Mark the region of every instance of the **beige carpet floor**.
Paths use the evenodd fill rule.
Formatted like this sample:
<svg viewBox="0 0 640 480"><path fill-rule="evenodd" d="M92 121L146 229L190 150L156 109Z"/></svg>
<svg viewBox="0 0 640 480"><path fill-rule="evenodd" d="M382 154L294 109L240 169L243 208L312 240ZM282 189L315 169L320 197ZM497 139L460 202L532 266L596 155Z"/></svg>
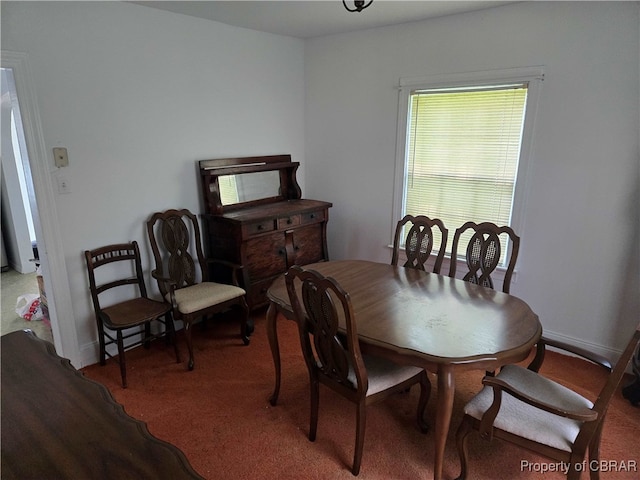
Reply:
<svg viewBox="0 0 640 480"><path fill-rule="evenodd" d="M0 321L0 335L23 329L30 329L34 331L38 337L53 343L53 339L50 326L45 322L38 320L28 321L20 317L16 312L16 304L19 296L25 294L39 294L39 290L35 273L23 274L11 269L6 272L2 272L0 279L1 314Z"/></svg>

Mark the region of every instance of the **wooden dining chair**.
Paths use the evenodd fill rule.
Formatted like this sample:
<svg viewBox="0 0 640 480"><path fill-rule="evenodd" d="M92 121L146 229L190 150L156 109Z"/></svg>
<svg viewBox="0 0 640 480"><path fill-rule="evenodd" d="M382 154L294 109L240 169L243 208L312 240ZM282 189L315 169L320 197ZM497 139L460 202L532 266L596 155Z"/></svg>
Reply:
<svg viewBox="0 0 640 480"><path fill-rule="evenodd" d="M148 297L142 270L139 248L137 242L109 245L84 252L89 280L89 288L93 304L98 333L100 365L106 365L106 357L115 358L107 349L107 345L116 344L123 388L127 387L125 351L139 345L143 345L148 348L151 340L163 336L174 345L177 363L181 361L175 338L174 326L171 311L171 306L165 302L153 300ZM114 294L117 289L122 297L128 295L129 299L105 305L103 299L110 294ZM156 321L164 324L164 329L159 333L151 334L151 323ZM137 341L131 342L125 347L124 340L136 336L140 337ZM95 272L100 269L99 275Z"/></svg>
<svg viewBox="0 0 640 480"><path fill-rule="evenodd" d="M397 223L394 238L391 265L398 265L400 252L401 248L404 246L406 257L406 261L403 265L404 267L417 269L425 271L425 265L429 259L435 245L433 228L437 228L440 233L440 240L437 246L437 252L433 268L433 273L439 274L443 262L448 236L448 230L440 219L430 219L429 217L421 215L417 216L407 215ZM406 231L406 235L402 236L404 231Z"/></svg>
<svg viewBox="0 0 640 480"><path fill-rule="evenodd" d="M623 387L622 392L623 396L633 405L636 406L640 405L640 349L637 349L636 354L633 358L632 365L633 378L628 384Z"/></svg>
<svg viewBox="0 0 640 480"><path fill-rule="evenodd" d="M467 273L463 276L463 280L487 287L494 288L494 284L491 276L498 265L501 257L501 250L500 235L507 235L511 243L502 288L503 293L509 293L512 275L514 270L519 251L520 239L509 226L498 226L489 222L477 224L473 222L467 222L454 231L449 276L454 278L456 274L458 251L458 245L461 237L470 229L473 233L467 245L465 257L467 269Z"/></svg>
<svg viewBox="0 0 640 480"><path fill-rule="evenodd" d="M224 311L236 306L240 310L241 320L241 337L245 345L250 343L249 309L245 299L245 290L239 287L236 273L240 266L220 260L205 260L202 248L200 231L196 216L188 210L169 209L165 211L153 213L147 222L147 230L155 261L155 269L151 272L157 283L164 300L171 306L174 318L183 321L189 355L188 370L194 370L194 357L192 339L192 325L196 319ZM233 284L210 282L208 264L213 262L221 264L230 269Z"/></svg>
<svg viewBox="0 0 640 480"><path fill-rule="evenodd" d="M358 475L363 452L367 405L380 401L394 393L406 391L414 384L420 384L421 390L417 412L417 420L421 431L425 432L429 429L424 419L424 412L429 397L431 385L425 371L419 367L397 365L385 359L361 354L356 323L350 297L334 279L325 277L313 270L304 270L298 266L292 266L285 275L286 286L298 327L302 350L309 373L311 406L309 440L315 441L318 419L320 383L325 385L356 405L356 441L352 470L353 475ZM341 318L347 331L345 336L338 336Z"/></svg>
<svg viewBox="0 0 640 480"><path fill-rule="evenodd" d="M566 465L568 480L579 479L585 465L589 466L591 480L599 479L599 449L604 419L612 397L618 387L629 362L640 341L640 325L638 325L627 346L609 376L605 385L594 402L528 368L516 365L507 365L495 376L486 376L483 380L484 388L465 406L463 419L456 435L457 446L461 464L460 480L467 478L469 471L467 448L468 435L475 430L488 440L496 438L509 442ZM595 355L579 355L611 371L610 364L600 362ZM583 463L587 449L589 453L589 463Z"/></svg>

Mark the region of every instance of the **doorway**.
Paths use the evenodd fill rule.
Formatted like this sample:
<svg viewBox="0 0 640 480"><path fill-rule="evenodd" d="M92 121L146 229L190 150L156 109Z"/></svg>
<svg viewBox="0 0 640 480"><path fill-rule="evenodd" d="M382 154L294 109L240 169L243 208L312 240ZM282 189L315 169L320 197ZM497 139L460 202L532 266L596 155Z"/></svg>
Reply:
<svg viewBox="0 0 640 480"><path fill-rule="evenodd" d="M2 319L0 330L2 334L27 328L31 329L41 338L53 342L38 250L44 246L37 240L34 222L38 217L31 171L13 69L4 67L0 69L1 81L1 116L0 127L2 151L1 177L2 189L2 208L1 223L3 258L2 288L1 295ZM36 312L28 320L22 317L16 310L18 302L27 309L32 304Z"/></svg>
<svg viewBox="0 0 640 480"><path fill-rule="evenodd" d="M61 356L69 359L74 367L80 368L92 362L83 357L79 344L65 258L65 251L58 222L57 205L51 183L51 167L54 159L46 147L40 119L36 93L29 69L26 53L3 50L0 53L0 67L12 70L20 106L22 125L31 173L32 186L37 208L32 211L35 233L39 243L38 250L43 281L46 293L53 338L57 353Z"/></svg>

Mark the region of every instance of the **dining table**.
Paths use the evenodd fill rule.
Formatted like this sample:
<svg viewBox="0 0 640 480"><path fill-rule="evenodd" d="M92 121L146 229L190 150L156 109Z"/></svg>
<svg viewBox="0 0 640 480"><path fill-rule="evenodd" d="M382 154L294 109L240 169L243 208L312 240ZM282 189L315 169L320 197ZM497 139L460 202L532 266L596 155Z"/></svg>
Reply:
<svg viewBox="0 0 640 480"><path fill-rule="evenodd" d="M308 264L303 267L335 279L350 296L362 352L386 358L399 364L419 366L437 375L437 396L435 425L434 480L442 479L445 445L452 417L455 389L455 374L461 371L478 369L492 372L504 365L524 361L542 336L542 328L538 317L526 303L518 297L458 279L405 267L363 260L340 260ZM275 367L275 388L269 400L275 407L279 395L281 379L281 367L277 328L278 314L295 321L283 275L274 280L267 292L269 303L266 316L268 337Z"/></svg>
<svg viewBox="0 0 640 480"><path fill-rule="evenodd" d="M0 434L0 467L2 480L46 479L137 480L205 480L193 468L184 454L179 448L153 435L143 421L131 417L115 399L106 386L90 379L73 367L68 359L58 356L53 344L37 337L31 329L3 334L0 338L0 385L1 389L0 414L2 426Z"/></svg>

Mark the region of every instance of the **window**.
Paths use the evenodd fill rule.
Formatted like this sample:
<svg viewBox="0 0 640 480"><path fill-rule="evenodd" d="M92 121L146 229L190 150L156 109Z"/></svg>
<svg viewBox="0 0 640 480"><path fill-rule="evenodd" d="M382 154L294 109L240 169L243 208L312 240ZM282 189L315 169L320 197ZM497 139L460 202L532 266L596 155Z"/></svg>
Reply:
<svg viewBox="0 0 640 480"><path fill-rule="evenodd" d="M490 72L448 79L440 78L438 82L401 80L399 140L398 162L400 166L396 180L396 222L406 214L423 215L441 219L450 231L447 250L450 255L453 231L467 221L482 222L487 221L502 225L510 225L518 232L517 223L523 196L526 158L535 104L535 86L542 77L542 71L523 72L518 68L519 75L499 75L490 79ZM505 239L501 255L506 256L508 249ZM460 244L466 244L469 239L462 238ZM475 79L475 75L485 78Z"/></svg>

